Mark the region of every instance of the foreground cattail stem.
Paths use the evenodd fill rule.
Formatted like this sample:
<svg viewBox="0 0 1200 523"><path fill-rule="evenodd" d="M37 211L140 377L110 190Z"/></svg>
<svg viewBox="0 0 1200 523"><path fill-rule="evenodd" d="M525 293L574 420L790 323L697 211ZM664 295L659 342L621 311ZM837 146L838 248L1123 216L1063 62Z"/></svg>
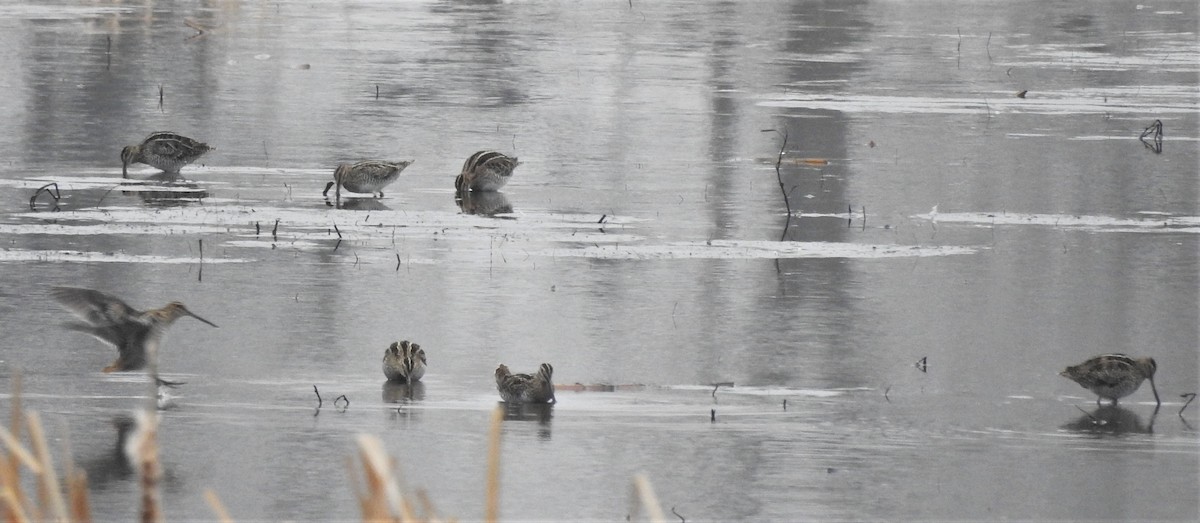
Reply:
<svg viewBox="0 0 1200 523"><path fill-rule="evenodd" d="M486 483L485 516L485 521L492 523L498 520L499 512L499 487L501 431L504 411L502 407L498 405L493 411L490 425L488 463Z"/></svg>

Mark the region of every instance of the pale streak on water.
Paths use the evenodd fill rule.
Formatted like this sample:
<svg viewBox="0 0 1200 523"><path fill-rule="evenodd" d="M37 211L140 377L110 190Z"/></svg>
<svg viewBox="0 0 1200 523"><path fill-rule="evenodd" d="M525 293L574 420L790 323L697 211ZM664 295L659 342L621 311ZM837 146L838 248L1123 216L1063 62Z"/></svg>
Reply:
<svg viewBox="0 0 1200 523"><path fill-rule="evenodd" d="M0 300L0 391L14 370L24 375L27 405L42 412L58 443L69 429L74 461L88 469L98 519L129 520L135 515L136 481L112 451L115 420L137 406L138 380L98 373L114 354L93 340L55 328L68 317L45 293L51 283L113 290L140 308L180 299L221 328L183 319L173 329L161 362L169 377L187 382L163 416L164 502L169 520L212 517L200 493L212 487L239 521L356 519L357 510L344 466L357 432L381 436L410 486L424 488L444 514L470 519L482 516L486 423L496 397L490 375L499 361L527 371L552 361L560 383L645 384L616 392L562 392L550 419L511 419L504 427L502 513L507 520L620 520L628 510L631 477L646 472L663 503L691 520L970 519L1196 519L1200 486L1197 406L1177 417L1181 394L1198 391L1200 57L1196 2L777 2L409 2L132 4L0 5ZM1156 416L1145 389L1112 410L1055 373L1065 366L1108 351L1154 356L1164 407ZM169 128L218 147L174 186L139 185L117 190L120 147ZM452 180L465 156L487 147L520 156L523 164L501 198L479 208L513 208L499 219L461 214L451 195ZM318 196L335 163L366 158L417 158L381 201L357 200L357 210L333 211ZM384 385L378 363L387 344L402 337L428 350L430 373L411 397ZM762 129L788 130L782 174L798 219L773 255L786 218L773 168L781 138ZM1157 118L1167 131L1161 155L1143 147L1136 135ZM43 194L36 214L27 207L34 190L53 181L64 190L58 215ZM341 393L352 401L344 412L328 405ZM185 18L212 29L196 39ZM327 399L315 417L314 383Z"/></svg>

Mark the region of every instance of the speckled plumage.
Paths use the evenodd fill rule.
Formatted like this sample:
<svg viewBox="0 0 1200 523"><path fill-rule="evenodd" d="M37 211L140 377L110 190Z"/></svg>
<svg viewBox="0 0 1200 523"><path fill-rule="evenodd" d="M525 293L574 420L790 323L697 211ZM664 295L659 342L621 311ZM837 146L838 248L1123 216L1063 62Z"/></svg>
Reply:
<svg viewBox="0 0 1200 523"><path fill-rule="evenodd" d="M1078 365L1068 367L1059 374L1070 379L1099 396L1096 403L1099 404L1101 398L1111 399L1114 405L1122 398L1128 396L1137 390L1144 380L1149 380L1157 403L1162 405L1153 381L1157 366L1154 358L1131 358L1123 354L1107 354L1094 357Z"/></svg>
<svg viewBox="0 0 1200 523"><path fill-rule="evenodd" d="M527 374L512 374L506 365L500 364L495 372L497 387L501 397L505 402L514 403L555 403L554 388L552 380L553 367L547 363L542 363L537 373L533 375Z"/></svg>
<svg viewBox="0 0 1200 523"><path fill-rule="evenodd" d="M167 329L181 316L190 316L215 327L213 323L190 312L182 303L173 302L159 309L137 311L119 299L103 292L83 288L63 287L53 287L49 293L63 306L85 321L65 324L67 328L88 334L118 349L118 358L102 370L106 372L140 370L148 364L148 353L156 353L165 336Z"/></svg>
<svg viewBox="0 0 1200 523"><path fill-rule="evenodd" d="M393 162L376 160L369 160L350 164L341 164L335 169L333 181L328 182L322 194L326 197L330 188L336 185L335 198L340 208L340 191L343 187L350 192L367 193L383 198L382 189L395 181L406 167L413 163L413 160Z"/></svg>
<svg viewBox="0 0 1200 523"><path fill-rule="evenodd" d="M455 187L457 192L478 191L496 191L505 186L513 174L514 169L520 164L516 157L510 157L498 152L485 150L476 152L465 161L461 173L455 178Z"/></svg>
<svg viewBox="0 0 1200 523"><path fill-rule="evenodd" d="M410 384L421 379L425 373L427 362L425 353L418 344L404 340L399 342L393 342L385 352L382 367L385 375L389 381L404 382Z"/></svg>
<svg viewBox="0 0 1200 523"><path fill-rule="evenodd" d="M214 149L206 144L179 134L171 132L155 132L148 136L141 144L124 147L121 153L121 157L123 164L123 176L127 177L128 164L141 163L149 165L168 173L178 173L181 168L191 163L209 151Z"/></svg>

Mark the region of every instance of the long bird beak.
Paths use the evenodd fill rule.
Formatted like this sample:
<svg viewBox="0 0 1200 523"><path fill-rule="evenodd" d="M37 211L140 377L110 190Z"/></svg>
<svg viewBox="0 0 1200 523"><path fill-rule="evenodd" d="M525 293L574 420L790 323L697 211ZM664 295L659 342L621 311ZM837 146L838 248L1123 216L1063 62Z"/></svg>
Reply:
<svg viewBox="0 0 1200 523"><path fill-rule="evenodd" d="M186 314L213 327L219 327L215 324L189 311L186 311Z"/></svg>
<svg viewBox="0 0 1200 523"><path fill-rule="evenodd" d="M1159 396L1156 389L1153 377L1150 377L1149 379L1152 389L1152 391L1156 400L1156 404L1161 407L1161 402L1159 398Z"/></svg>

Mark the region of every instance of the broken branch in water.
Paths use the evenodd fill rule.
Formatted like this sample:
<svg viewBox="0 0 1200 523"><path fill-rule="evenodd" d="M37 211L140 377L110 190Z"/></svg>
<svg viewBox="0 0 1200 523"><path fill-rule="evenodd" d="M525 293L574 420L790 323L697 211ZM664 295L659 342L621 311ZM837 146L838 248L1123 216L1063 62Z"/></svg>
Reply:
<svg viewBox="0 0 1200 523"><path fill-rule="evenodd" d="M313 388L315 394L316 394L318 401L318 408L322 407L323 402L317 387L314 383Z"/></svg>
<svg viewBox="0 0 1200 523"><path fill-rule="evenodd" d="M58 203L61 197L61 194L58 186L56 182L51 182L37 189L34 194L30 199L29 204L31 211L36 212L35 204L38 197L43 191L49 194L54 198L55 204L54 209L58 210Z"/></svg>
<svg viewBox="0 0 1200 523"><path fill-rule="evenodd" d="M735 382L720 382L718 383L714 383L713 386L712 396L715 400L715 395L719 387L722 386L733 387Z"/></svg>
<svg viewBox="0 0 1200 523"><path fill-rule="evenodd" d="M1161 120L1155 120L1151 125L1144 129L1138 139L1148 148L1152 150L1156 153L1162 153L1163 126ZM1146 137L1151 137L1152 141L1148 142Z"/></svg>
<svg viewBox="0 0 1200 523"><path fill-rule="evenodd" d="M272 231L273 240L277 242L277 234L278 226L280 222L280 219L276 219L273 230Z"/></svg>

